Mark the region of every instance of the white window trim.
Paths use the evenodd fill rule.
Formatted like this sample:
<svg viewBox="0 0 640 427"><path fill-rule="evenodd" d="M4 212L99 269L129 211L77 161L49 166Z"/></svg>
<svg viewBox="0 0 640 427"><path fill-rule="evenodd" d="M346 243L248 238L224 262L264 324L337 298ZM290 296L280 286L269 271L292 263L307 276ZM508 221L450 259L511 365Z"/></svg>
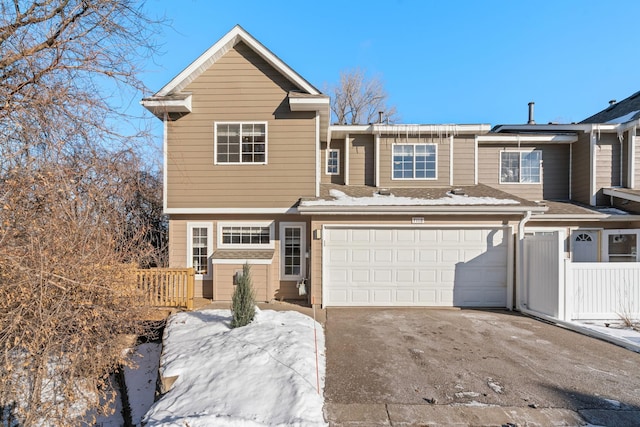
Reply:
<svg viewBox="0 0 640 427"><path fill-rule="evenodd" d="M328 149L326 154L325 171L326 175L339 175L340 173L340 150L338 149ZM336 151L337 155L336 172L329 172L329 163L330 153L331 153Z"/></svg>
<svg viewBox="0 0 640 427"><path fill-rule="evenodd" d="M214 165L264 165L268 164L268 122L264 121L215 121L214 124L214 138L213 142L214 146ZM242 147L240 146L240 162L218 162L217 157L217 131L218 125L224 125L237 124L241 126L244 124L263 124L265 127L265 162L242 162ZM242 141L239 142L242 144Z"/></svg>
<svg viewBox="0 0 640 427"><path fill-rule="evenodd" d="M438 179L438 145L434 143L400 143L398 144L392 144L391 157L391 179L401 181L433 181ZM434 157L435 155L435 177L431 178L394 178L394 148L397 146L414 146L414 158L413 171L415 176L415 146L419 146L417 145L434 146L435 150Z"/></svg>
<svg viewBox="0 0 640 427"><path fill-rule="evenodd" d="M220 249L240 249L244 250L259 249L274 249L274 221L238 222L231 221L229 222L217 222L217 247ZM223 243L223 235L222 231L223 227L264 227L269 226L269 244L227 244Z"/></svg>
<svg viewBox="0 0 640 427"><path fill-rule="evenodd" d="M610 256L609 251L609 236L619 234L636 234L636 257L634 261L631 257L629 262L640 262L640 252L637 247L640 246L640 229L606 229L602 231L602 253L601 257L603 262L610 262L609 260Z"/></svg>
<svg viewBox="0 0 640 427"><path fill-rule="evenodd" d="M508 185L541 185L543 181L543 166L542 150L501 150L499 156L498 178L499 184ZM534 152L540 152L539 177L539 182L525 182L521 181L517 182L504 182L502 179L502 153L520 153L519 158L519 171L523 168L521 167L522 161L522 153L531 153ZM522 179L522 175L523 174L519 173L520 179Z"/></svg>
<svg viewBox="0 0 640 427"><path fill-rule="evenodd" d="M281 222L279 225L280 251L280 274L281 280L299 280L306 277L306 254L307 250L306 245L306 223L302 222ZM288 275L284 274L285 268L285 256L284 252L285 248L284 242L285 228L301 228L301 253L300 255L301 275Z"/></svg>
<svg viewBox="0 0 640 427"><path fill-rule="evenodd" d="M207 228L207 258L208 262L206 275L200 274L195 274L195 279L211 279L213 266L212 267L211 257L213 253L213 224L210 222L187 222L187 262L186 264L188 268L193 268L193 228Z"/></svg>

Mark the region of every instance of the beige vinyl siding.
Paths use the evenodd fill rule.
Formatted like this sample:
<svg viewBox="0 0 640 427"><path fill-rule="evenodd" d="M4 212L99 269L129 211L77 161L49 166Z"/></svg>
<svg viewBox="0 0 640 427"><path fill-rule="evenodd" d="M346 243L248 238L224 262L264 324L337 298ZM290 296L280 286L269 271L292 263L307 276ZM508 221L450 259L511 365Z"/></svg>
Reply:
<svg viewBox="0 0 640 427"><path fill-rule="evenodd" d="M307 222L307 233L305 237L308 246L303 249L303 253L308 251L311 240L310 227L307 218L290 215L263 216L253 215L175 215L170 218L169 226L170 246L169 259L170 267L183 268L187 265L187 226L189 222L211 223L213 232L213 252L218 249L217 242L218 222L241 222L245 223L274 221L274 254L270 264L266 265L255 264L251 265L254 284L259 292L259 301L304 299L307 297L298 295L297 282L289 280L280 280L280 249L279 222ZM196 280L195 297L212 298L216 301L230 301L233 290L233 275L235 271L242 269L242 264L212 264L213 280ZM308 262L304 258L302 262ZM307 276L311 273L307 270Z"/></svg>
<svg viewBox="0 0 640 427"><path fill-rule="evenodd" d="M478 165L478 176L479 182L528 200L567 200L569 196L569 152L570 148L568 144L558 145L542 145L522 144L518 147L512 144L493 144L489 143L479 145ZM537 150L542 152L541 184L513 183L500 183L501 157L501 152L524 152Z"/></svg>
<svg viewBox="0 0 640 427"><path fill-rule="evenodd" d="M450 164L449 137L427 136L422 137L412 136L386 136L384 135L380 137L380 186L385 187L435 187L448 186L450 182L449 170ZM392 179L393 165L393 145L402 143L413 144L432 144L436 145L437 179Z"/></svg>
<svg viewBox="0 0 640 427"><path fill-rule="evenodd" d="M327 144L323 142L321 145L321 183L344 184L344 160L345 156L344 149L344 140L342 139L338 140L332 139L329 145L330 149L335 149L339 150L339 174L335 175L328 175L326 172L326 157L327 153L326 148Z"/></svg>
<svg viewBox="0 0 640 427"><path fill-rule="evenodd" d="M453 168L453 185L475 185L475 137L454 137Z"/></svg>
<svg viewBox="0 0 640 427"><path fill-rule="evenodd" d="M581 133L577 142L573 143L572 150L572 200L589 205L591 204L590 183L590 134Z"/></svg>
<svg viewBox="0 0 640 427"><path fill-rule="evenodd" d="M168 123L167 172L167 208L257 208L292 207L301 196L315 195L316 133L315 113L289 111L287 93L297 88L241 42L233 48L183 90L192 93L192 112ZM267 165L214 165L214 122L267 122Z"/></svg>
<svg viewBox="0 0 640 427"><path fill-rule="evenodd" d="M170 219L169 224L169 268L186 268L187 264L187 223L186 221Z"/></svg>
<svg viewBox="0 0 640 427"><path fill-rule="evenodd" d="M601 134L596 146L596 189L597 193L596 202L597 205L609 205L610 200L608 196L604 195L602 189L614 186L620 186L620 154L621 144L616 134Z"/></svg>
<svg viewBox="0 0 640 427"><path fill-rule="evenodd" d="M372 135L359 135L349 138L349 185L362 185L375 186L375 143Z"/></svg>

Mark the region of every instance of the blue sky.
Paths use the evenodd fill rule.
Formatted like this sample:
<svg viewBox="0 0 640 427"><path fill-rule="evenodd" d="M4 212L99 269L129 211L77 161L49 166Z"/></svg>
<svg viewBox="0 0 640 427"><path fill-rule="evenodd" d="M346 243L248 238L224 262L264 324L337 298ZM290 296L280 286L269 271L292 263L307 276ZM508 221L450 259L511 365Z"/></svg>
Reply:
<svg viewBox="0 0 640 427"><path fill-rule="evenodd" d="M239 24L320 90L337 81L341 70L358 67L381 77L389 94L389 102L397 106L402 123L471 123L506 124L527 122L527 102L536 101L535 119L538 123L579 121L607 107L609 99L621 100L640 90L640 33L637 22L640 11L640 1L557 0L553 1L443 1L397 0L361 2L357 1L197 0L148 0L147 7L155 15L165 16L171 23L158 40L163 54L147 64L143 79L153 92L158 90L234 26Z"/></svg>

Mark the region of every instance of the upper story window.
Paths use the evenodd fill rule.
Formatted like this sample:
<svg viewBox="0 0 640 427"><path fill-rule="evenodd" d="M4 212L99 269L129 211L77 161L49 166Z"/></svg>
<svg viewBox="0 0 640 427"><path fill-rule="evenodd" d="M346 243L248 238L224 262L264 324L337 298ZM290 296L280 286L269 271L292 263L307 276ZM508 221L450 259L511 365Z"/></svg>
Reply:
<svg viewBox="0 0 640 427"><path fill-rule="evenodd" d="M528 152L508 152L504 151L500 153L501 157L500 163L501 167L500 172L500 183L541 183L541 172L542 158L541 151L536 150Z"/></svg>
<svg viewBox="0 0 640 427"><path fill-rule="evenodd" d="M215 124L215 164L266 164L267 160L267 122L248 123L244 122L219 122Z"/></svg>
<svg viewBox="0 0 640 427"><path fill-rule="evenodd" d="M273 233L274 227L273 222L262 222L250 223L230 222L228 223L218 223L218 247L222 249L226 248L230 249L234 248L239 249L243 248L247 249L256 248L273 248Z"/></svg>
<svg viewBox="0 0 640 427"><path fill-rule="evenodd" d="M339 161L340 151L337 149L330 149L327 153L326 170L326 174L331 175L335 175L339 174Z"/></svg>
<svg viewBox="0 0 640 427"><path fill-rule="evenodd" d="M399 144L393 146L393 164L392 173L393 179L437 179L437 163L436 159L437 151L437 146L434 144Z"/></svg>

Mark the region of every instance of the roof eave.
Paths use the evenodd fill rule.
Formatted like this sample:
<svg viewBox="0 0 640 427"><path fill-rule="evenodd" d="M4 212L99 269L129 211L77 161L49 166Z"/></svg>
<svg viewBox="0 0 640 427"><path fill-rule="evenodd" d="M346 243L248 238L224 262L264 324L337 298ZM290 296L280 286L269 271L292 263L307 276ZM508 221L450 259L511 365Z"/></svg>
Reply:
<svg viewBox="0 0 640 427"><path fill-rule="evenodd" d="M181 99L165 99L161 97L152 97L143 99L140 103L157 117L162 118L165 113L188 113L192 112L192 97L190 94Z"/></svg>
<svg viewBox="0 0 640 427"><path fill-rule="evenodd" d="M268 63L281 73L302 90L315 95L321 92L317 89L285 63L272 52L239 25L235 25L232 29L162 88L157 92L156 96L164 96L181 90L215 62L234 46L241 41L246 44Z"/></svg>
<svg viewBox="0 0 640 427"><path fill-rule="evenodd" d="M432 215L484 215L507 214L523 214L527 212L545 212L548 207L504 206L419 206L345 206L327 205L307 206L301 205L297 208L300 214L325 214L329 215L352 214L370 215L381 214L399 214L406 215L410 214L423 215L427 214Z"/></svg>

